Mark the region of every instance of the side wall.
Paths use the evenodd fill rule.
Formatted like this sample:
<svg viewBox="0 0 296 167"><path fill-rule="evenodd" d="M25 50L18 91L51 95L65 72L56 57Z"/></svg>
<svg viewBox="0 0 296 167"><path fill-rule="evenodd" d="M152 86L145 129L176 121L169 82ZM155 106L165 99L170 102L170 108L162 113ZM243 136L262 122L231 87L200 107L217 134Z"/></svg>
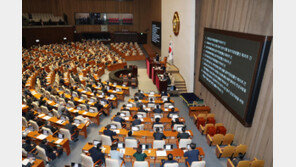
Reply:
<svg viewBox="0 0 296 167"><path fill-rule="evenodd" d="M195 70L196 74L195 81L195 93L203 98L207 104L212 108L212 112L216 114L217 122L221 122L225 124L229 133L235 134L235 143L248 145L247 157L252 158L256 157L256 158L265 160L265 166L272 166L273 158L273 51L271 47L267 63L259 97L255 113L252 127L246 128L203 86L201 84L198 80L200 63L200 58L203 39L203 33L204 27L214 28L219 29L265 35L273 35L273 0L262 0L258 1L250 0L202 0L200 18L199 33L196 39L196 65Z"/></svg>
<svg viewBox="0 0 296 167"><path fill-rule="evenodd" d="M195 0L185 0L187 1L179 0L162 0L162 33L161 31L162 37L162 44L161 42L162 47L161 52L162 57L168 56L169 43L172 39L173 43L173 64L177 66L181 75L184 79L186 83L188 93L193 91L194 73L194 61L195 39ZM175 36L173 32L172 23L173 16L175 11L179 12L180 22L180 31L178 36Z"/></svg>

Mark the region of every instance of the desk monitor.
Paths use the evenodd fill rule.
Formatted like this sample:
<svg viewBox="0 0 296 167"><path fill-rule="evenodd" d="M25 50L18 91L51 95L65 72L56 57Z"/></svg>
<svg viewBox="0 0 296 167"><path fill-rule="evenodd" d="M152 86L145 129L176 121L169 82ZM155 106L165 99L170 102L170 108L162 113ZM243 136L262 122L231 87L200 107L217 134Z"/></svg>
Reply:
<svg viewBox="0 0 296 167"><path fill-rule="evenodd" d="M125 147L124 144L125 143L118 143L118 147L119 149L123 149Z"/></svg>
<svg viewBox="0 0 296 167"><path fill-rule="evenodd" d="M164 149L167 150L172 150L173 149L173 145L171 144L166 144L165 146L164 144Z"/></svg>
<svg viewBox="0 0 296 167"><path fill-rule="evenodd" d="M139 131L139 127L135 126L133 128L132 126L132 131Z"/></svg>
<svg viewBox="0 0 296 167"><path fill-rule="evenodd" d="M117 129L117 126L115 124L111 124L110 127L110 129L114 129L113 130Z"/></svg>
<svg viewBox="0 0 296 167"><path fill-rule="evenodd" d="M93 140L93 145L97 147L97 145L101 143L101 142L97 140Z"/></svg>
<svg viewBox="0 0 296 167"><path fill-rule="evenodd" d="M137 114L138 118L140 119L144 117L143 114Z"/></svg>
<svg viewBox="0 0 296 167"><path fill-rule="evenodd" d="M82 167L82 165L78 163L71 162L71 167Z"/></svg>
<svg viewBox="0 0 296 167"><path fill-rule="evenodd" d="M148 145L142 144L140 144L140 148L141 146L143 151L144 150L148 149Z"/></svg>
<svg viewBox="0 0 296 167"><path fill-rule="evenodd" d="M58 133L58 138L60 139L64 139L64 134Z"/></svg>
<svg viewBox="0 0 296 167"><path fill-rule="evenodd" d="M48 136L49 132L47 130L43 130L43 135L44 135Z"/></svg>
<svg viewBox="0 0 296 167"><path fill-rule="evenodd" d="M121 112L120 115L121 117L125 117L126 115L126 114Z"/></svg>
<svg viewBox="0 0 296 167"><path fill-rule="evenodd" d="M59 118L63 121L67 121L66 120L65 116L61 116L61 118Z"/></svg>

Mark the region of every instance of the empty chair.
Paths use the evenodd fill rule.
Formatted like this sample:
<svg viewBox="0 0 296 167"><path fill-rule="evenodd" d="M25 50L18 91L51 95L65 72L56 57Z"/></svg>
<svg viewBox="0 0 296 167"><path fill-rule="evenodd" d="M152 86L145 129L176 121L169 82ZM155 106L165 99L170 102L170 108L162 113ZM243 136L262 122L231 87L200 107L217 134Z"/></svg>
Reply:
<svg viewBox="0 0 296 167"><path fill-rule="evenodd" d="M179 167L179 164L177 163L166 163L165 162L164 167Z"/></svg>
<svg viewBox="0 0 296 167"><path fill-rule="evenodd" d="M43 106L41 106L41 109L42 113L46 114L47 116L49 112L49 111L47 107Z"/></svg>
<svg viewBox="0 0 296 167"><path fill-rule="evenodd" d="M98 162L93 162L92 158L89 156L83 153L79 155L81 155L81 163L82 167L92 167L97 166L95 165L100 163L100 160L96 161Z"/></svg>
<svg viewBox="0 0 296 167"><path fill-rule="evenodd" d="M264 160L259 160L256 158L255 157L253 161L251 161L251 166L249 167L264 167L264 162L265 164Z"/></svg>
<svg viewBox="0 0 296 167"><path fill-rule="evenodd" d="M58 118L60 118L60 115L56 109L53 109L52 111L54 116Z"/></svg>
<svg viewBox="0 0 296 167"><path fill-rule="evenodd" d="M32 103L33 107L33 109L37 111L39 107L38 105L39 105L37 101L36 101Z"/></svg>
<svg viewBox="0 0 296 167"><path fill-rule="evenodd" d="M204 126L200 125L200 129L199 129L202 135L207 134L208 134L208 130L211 128L212 128L216 129L215 128L213 124L207 124L203 127Z"/></svg>
<svg viewBox="0 0 296 167"><path fill-rule="evenodd" d="M98 111L96 107L90 107L89 112L97 113Z"/></svg>
<svg viewBox="0 0 296 167"><path fill-rule="evenodd" d="M35 121L31 120L29 122L32 127L33 127L34 131L39 131L39 127L37 123Z"/></svg>
<svg viewBox="0 0 296 167"><path fill-rule="evenodd" d="M75 106L73 102L72 101L68 101L67 106L68 107L75 108Z"/></svg>
<svg viewBox="0 0 296 167"><path fill-rule="evenodd" d="M53 133L49 128L43 127L42 128L43 131L47 131L48 135L53 135Z"/></svg>
<svg viewBox="0 0 296 167"><path fill-rule="evenodd" d="M82 104L80 104L77 106L81 108L81 110L83 110L87 111L87 109L86 105Z"/></svg>
<svg viewBox="0 0 296 167"><path fill-rule="evenodd" d="M101 135L102 145L106 145L111 146L112 145L112 141L110 137L111 136Z"/></svg>
<svg viewBox="0 0 296 167"><path fill-rule="evenodd" d="M86 100L88 99L87 95L81 95L81 99Z"/></svg>
<svg viewBox="0 0 296 167"><path fill-rule="evenodd" d="M178 148L182 149L183 148L187 148L187 145L192 143L192 139L180 139L180 141L176 144L178 144Z"/></svg>
<svg viewBox="0 0 296 167"><path fill-rule="evenodd" d="M85 89L89 92L92 92L92 90L88 87Z"/></svg>
<svg viewBox="0 0 296 167"><path fill-rule="evenodd" d="M209 135L207 135L207 142L209 145L210 146L221 145L223 141L224 135L220 134L216 134L212 137Z"/></svg>
<svg viewBox="0 0 296 167"><path fill-rule="evenodd" d="M153 149L163 149L165 144L165 140L153 140Z"/></svg>
<svg viewBox="0 0 296 167"><path fill-rule="evenodd" d="M73 98L74 97L78 97L78 93L74 91L72 93Z"/></svg>
<svg viewBox="0 0 296 167"><path fill-rule="evenodd" d="M251 163L250 161L239 161L239 164L238 162L237 167L250 167ZM262 165L262 167L263 167L263 166Z"/></svg>
<svg viewBox="0 0 296 167"><path fill-rule="evenodd" d="M69 130L68 129L60 128L59 130L61 134L63 134L65 138L68 138L71 142L72 140L72 136Z"/></svg>
<svg viewBox="0 0 296 167"><path fill-rule="evenodd" d="M27 127L28 125L27 121L25 117L22 117L22 125L23 127Z"/></svg>
<svg viewBox="0 0 296 167"><path fill-rule="evenodd" d="M229 133L230 134L226 134L223 139L223 141L221 145L231 145L233 143L234 135Z"/></svg>
<svg viewBox="0 0 296 167"><path fill-rule="evenodd" d="M204 161L193 161L191 165L187 162L187 166L190 167L206 167L206 162Z"/></svg>
<svg viewBox="0 0 296 167"><path fill-rule="evenodd" d="M235 151L235 147L233 146L231 146L229 145L223 148L222 148L218 145L216 145L216 155L218 158L233 157Z"/></svg>
<svg viewBox="0 0 296 167"><path fill-rule="evenodd" d="M95 97L91 97L89 101L93 103L98 101L97 100Z"/></svg>
<svg viewBox="0 0 296 167"><path fill-rule="evenodd" d="M133 163L133 167L150 167L150 166L149 162L145 161L136 161Z"/></svg>
<svg viewBox="0 0 296 167"><path fill-rule="evenodd" d="M138 141L135 139L125 139L125 148L137 148L138 146Z"/></svg>
<svg viewBox="0 0 296 167"><path fill-rule="evenodd" d="M59 102L60 104L64 104L65 105L66 104L65 99L61 98L59 98Z"/></svg>
<svg viewBox="0 0 296 167"><path fill-rule="evenodd" d="M45 150L41 147L37 145L36 147L37 151L37 153L38 157L47 162L49 161L48 156L47 158Z"/></svg>
<svg viewBox="0 0 296 167"><path fill-rule="evenodd" d="M121 167L124 162L123 160L121 164L120 165L120 161L116 159L106 158L106 167Z"/></svg>

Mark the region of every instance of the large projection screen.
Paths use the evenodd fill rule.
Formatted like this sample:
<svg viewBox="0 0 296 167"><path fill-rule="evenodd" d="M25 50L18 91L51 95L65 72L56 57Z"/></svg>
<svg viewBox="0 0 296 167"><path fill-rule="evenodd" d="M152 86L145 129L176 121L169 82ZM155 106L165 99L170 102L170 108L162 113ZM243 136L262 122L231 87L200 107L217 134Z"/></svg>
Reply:
<svg viewBox="0 0 296 167"><path fill-rule="evenodd" d="M248 127L251 126L257 102L266 63L270 47L272 37L228 31L206 28L205 27L204 32L199 79L199 81L243 124L243 125Z"/></svg>

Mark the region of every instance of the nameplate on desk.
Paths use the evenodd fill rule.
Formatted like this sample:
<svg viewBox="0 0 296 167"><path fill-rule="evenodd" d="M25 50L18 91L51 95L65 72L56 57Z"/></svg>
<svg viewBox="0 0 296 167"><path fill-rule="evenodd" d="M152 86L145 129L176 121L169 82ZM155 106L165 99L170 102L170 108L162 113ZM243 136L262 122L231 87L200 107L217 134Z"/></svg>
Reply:
<svg viewBox="0 0 296 167"><path fill-rule="evenodd" d="M156 151L156 156L167 156L167 154L165 150L161 151Z"/></svg>

